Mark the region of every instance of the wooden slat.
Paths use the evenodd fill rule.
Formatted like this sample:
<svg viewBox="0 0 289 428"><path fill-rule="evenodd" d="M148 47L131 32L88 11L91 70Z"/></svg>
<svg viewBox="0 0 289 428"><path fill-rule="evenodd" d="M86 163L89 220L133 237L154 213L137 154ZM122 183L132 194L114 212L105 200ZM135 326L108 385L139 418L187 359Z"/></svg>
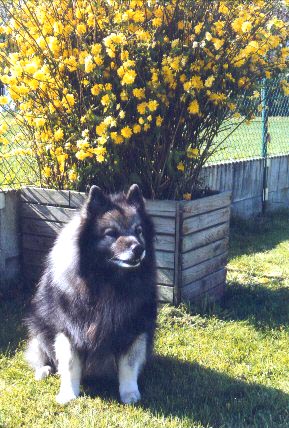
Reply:
<svg viewBox="0 0 289 428"><path fill-rule="evenodd" d="M176 211L177 202L176 201L164 200L147 200L146 202L146 206L147 212L151 215L155 215L167 217L175 217Z"/></svg>
<svg viewBox="0 0 289 428"><path fill-rule="evenodd" d="M173 269L157 268L157 283L160 284L167 285L171 285L171 287L174 283L174 271Z"/></svg>
<svg viewBox="0 0 289 428"><path fill-rule="evenodd" d="M183 299L187 300L191 300L213 288L221 284L225 284L226 278L226 269L222 269L208 275L197 281L192 282L181 289L181 294Z"/></svg>
<svg viewBox="0 0 289 428"><path fill-rule="evenodd" d="M38 188L34 187L26 187L21 189L20 194L20 199L22 202L38 204L53 205L58 206L69 207L69 201L70 197L69 195L70 191L55 190Z"/></svg>
<svg viewBox="0 0 289 428"><path fill-rule="evenodd" d="M199 248L190 251L182 254L182 266L184 270L190 267L212 258L221 254L227 251L228 247L228 238L223 239Z"/></svg>
<svg viewBox="0 0 289 428"><path fill-rule="evenodd" d="M45 252L46 250L46 252L50 249L51 249L55 241L55 238L48 236L43 236L28 234L23 234L22 237L22 243L24 251L27 249L38 250Z"/></svg>
<svg viewBox="0 0 289 428"><path fill-rule="evenodd" d="M85 196L87 195L83 192L70 191L70 207L73 208L81 208L85 201L87 196Z"/></svg>
<svg viewBox="0 0 289 428"><path fill-rule="evenodd" d="M204 262L189 268L182 271L182 282L183 286L200 279L211 273L220 269L226 265L227 259L227 252L224 253Z"/></svg>
<svg viewBox="0 0 289 428"><path fill-rule="evenodd" d="M164 302L173 304L174 300L174 291L173 287L168 287L163 285L159 285L157 286L158 292L158 299L160 302Z"/></svg>
<svg viewBox="0 0 289 428"><path fill-rule="evenodd" d="M218 210L192 217L188 218L183 221L183 235L187 235L218 224L225 222L229 220L230 212L230 207L226 207Z"/></svg>
<svg viewBox="0 0 289 428"><path fill-rule="evenodd" d="M158 250L162 250L167 251L174 252L175 243L175 239L173 235L170 235L156 234L155 241L155 249Z"/></svg>
<svg viewBox="0 0 289 428"><path fill-rule="evenodd" d="M205 213L229 206L231 202L231 192L223 192L219 194L207 197L198 199L193 201L187 201L183 202L183 217L184 219L204 213Z"/></svg>
<svg viewBox="0 0 289 428"><path fill-rule="evenodd" d="M182 242L182 252L184 252L195 249L221 239L227 237L229 232L229 223L222 223L222 224L205 229L199 232L196 232L192 234L184 236Z"/></svg>
<svg viewBox="0 0 289 428"><path fill-rule="evenodd" d="M21 209L20 213L22 217L27 218L41 219L46 220L66 223L76 214L77 210L73 209L53 206L38 205L34 204L25 203L21 205Z"/></svg>
<svg viewBox="0 0 289 428"><path fill-rule="evenodd" d="M44 220L40 220L24 218L22 220L21 227L22 233L39 235L41 236L56 237L63 227L65 223L57 222L53 222Z"/></svg>

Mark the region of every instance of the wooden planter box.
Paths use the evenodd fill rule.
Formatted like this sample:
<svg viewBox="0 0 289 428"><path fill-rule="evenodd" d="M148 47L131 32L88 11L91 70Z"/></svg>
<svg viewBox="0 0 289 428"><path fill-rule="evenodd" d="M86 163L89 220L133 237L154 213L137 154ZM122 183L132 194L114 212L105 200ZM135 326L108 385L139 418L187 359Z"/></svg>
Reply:
<svg viewBox="0 0 289 428"><path fill-rule="evenodd" d="M159 297L161 301L177 304L185 300L198 300L205 297L210 300L221 297L225 289L229 227L231 192L225 192L217 195L207 197L193 201L147 201L147 208L153 219L156 230L156 239L155 243L158 277ZM62 227L82 205L85 199L85 194L80 192L50 190L30 187L20 190L20 210L24 279L30 283L35 281L39 278L43 264L43 259L52 245L57 234Z"/></svg>

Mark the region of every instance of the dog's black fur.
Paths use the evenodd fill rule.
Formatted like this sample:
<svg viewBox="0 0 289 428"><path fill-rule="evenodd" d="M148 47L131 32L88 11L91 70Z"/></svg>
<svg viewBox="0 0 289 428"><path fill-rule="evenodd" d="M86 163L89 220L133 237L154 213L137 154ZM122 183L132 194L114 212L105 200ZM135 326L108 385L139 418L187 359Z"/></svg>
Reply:
<svg viewBox="0 0 289 428"><path fill-rule="evenodd" d="M155 260L153 243L154 237L154 229L153 224L145 209L144 202L138 187L134 184L127 194L105 195L96 185L91 189L88 199L79 215L60 234L47 260L46 267L32 302L30 314L26 321L30 338L36 337L41 338L41 345L45 358L45 363L57 369L54 347L55 336L59 333L65 333L80 356L85 372L91 374L99 366L104 365L112 356L115 360L128 349L139 334L147 333L149 351L152 345L155 327L157 310ZM135 238L145 250L145 256L138 266L126 269L113 263L114 256L132 245L129 240ZM61 269L61 258L63 258L63 273Z"/></svg>

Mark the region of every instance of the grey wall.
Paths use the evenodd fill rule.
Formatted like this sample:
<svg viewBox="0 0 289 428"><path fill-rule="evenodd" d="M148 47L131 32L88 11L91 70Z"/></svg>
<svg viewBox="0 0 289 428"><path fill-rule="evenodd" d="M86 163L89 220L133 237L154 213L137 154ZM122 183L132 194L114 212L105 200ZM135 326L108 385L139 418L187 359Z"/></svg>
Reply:
<svg viewBox="0 0 289 428"><path fill-rule="evenodd" d="M9 292L9 288L13 285L13 290L16 281L18 281L20 274L20 240L18 216L19 214L18 203L19 201L17 191L11 191L7 192L0 192L0 292Z"/></svg>
<svg viewBox="0 0 289 428"><path fill-rule="evenodd" d="M256 159L230 162L211 165L204 168L202 172L202 176L205 185L208 185L211 189L223 191L228 190L232 191L232 213L245 218L261 213L262 209L262 201L264 164L262 157ZM282 208L289 208L289 155L272 157L268 159L268 199L267 206L268 210L274 210Z"/></svg>

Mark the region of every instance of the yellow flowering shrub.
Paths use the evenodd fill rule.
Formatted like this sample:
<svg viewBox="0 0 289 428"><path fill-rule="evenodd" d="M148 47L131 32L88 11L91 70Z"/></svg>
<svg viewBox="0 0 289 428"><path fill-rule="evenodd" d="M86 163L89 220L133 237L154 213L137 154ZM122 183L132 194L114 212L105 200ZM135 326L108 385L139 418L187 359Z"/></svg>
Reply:
<svg viewBox="0 0 289 428"><path fill-rule="evenodd" d="M88 183L96 183L110 190L115 190L132 182L140 183L147 197L179 198L197 184L201 167L216 148L214 140L223 123L238 114L238 100L245 93L252 95L258 89L261 79L284 71L288 65L288 26L279 12L285 7L282 0L255 1L167 0L80 0L73 2L66 0L53 0L15 2L8 9L3 1L3 13L0 33L6 37L0 48L1 67L0 80L7 87L18 123L26 130L22 137L29 154L37 159L41 172L42 184L50 187L83 189ZM0 105L6 105L8 99L0 96Z"/></svg>

